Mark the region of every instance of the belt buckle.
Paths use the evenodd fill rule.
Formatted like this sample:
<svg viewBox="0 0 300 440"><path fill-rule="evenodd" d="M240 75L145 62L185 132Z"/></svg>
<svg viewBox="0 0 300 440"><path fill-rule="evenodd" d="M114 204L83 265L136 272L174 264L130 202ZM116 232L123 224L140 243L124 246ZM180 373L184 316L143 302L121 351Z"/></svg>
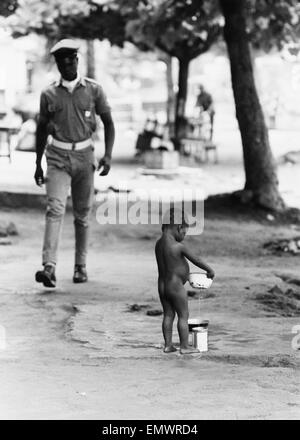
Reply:
<svg viewBox="0 0 300 440"><path fill-rule="evenodd" d="M73 152L76 148L76 143L74 142L72 142L72 150Z"/></svg>

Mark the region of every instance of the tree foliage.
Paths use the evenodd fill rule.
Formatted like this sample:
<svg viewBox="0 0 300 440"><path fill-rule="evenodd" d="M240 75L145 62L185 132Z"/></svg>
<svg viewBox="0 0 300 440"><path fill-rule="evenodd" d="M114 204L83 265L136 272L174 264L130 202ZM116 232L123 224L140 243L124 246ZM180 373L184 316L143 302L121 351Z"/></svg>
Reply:
<svg viewBox="0 0 300 440"><path fill-rule="evenodd" d="M0 16L2 16L6 17L14 13L18 7L18 0L1 0L0 5Z"/></svg>
<svg viewBox="0 0 300 440"><path fill-rule="evenodd" d="M83 18L89 14L90 8L90 2L86 0L49 0L45 1L37 0L19 0L19 6L15 13L10 17L8 18L7 23L15 37L26 35L32 32L39 34L45 35L51 38L60 35L60 22L68 21L70 19L75 21L78 17Z"/></svg>
<svg viewBox="0 0 300 440"><path fill-rule="evenodd" d="M181 59L185 58L191 60L208 50L221 34L222 26L222 19L216 7L216 3L212 0L207 7L208 2L200 2L195 0L183 1L168 0L160 1L151 0L147 1L133 1L136 5L130 19L126 25L126 35L131 38L134 43L139 44L145 44L150 48L158 48L172 56Z"/></svg>
<svg viewBox="0 0 300 440"><path fill-rule="evenodd" d="M300 5L298 0L247 0L246 5L246 18L250 40L254 47L268 51L274 47L281 49L287 44L292 42L296 43L298 39L297 35L300 22Z"/></svg>
<svg viewBox="0 0 300 440"><path fill-rule="evenodd" d="M224 24L223 16L220 9L218 0L49 0L45 2L40 0L19 0L19 8L17 0L0 0L0 14L6 16L16 11L9 19L9 23L15 35L24 35L30 32L35 32L49 36L71 35L82 38L91 39L108 39L112 44L123 45L124 41L130 41L144 49L153 49L158 47L168 53L179 58L185 56L191 59L208 50L219 37ZM249 39L255 47L269 50L273 47L282 48L286 43L297 42L300 26L300 8L298 0L240 0L245 2L246 8L247 30Z"/></svg>

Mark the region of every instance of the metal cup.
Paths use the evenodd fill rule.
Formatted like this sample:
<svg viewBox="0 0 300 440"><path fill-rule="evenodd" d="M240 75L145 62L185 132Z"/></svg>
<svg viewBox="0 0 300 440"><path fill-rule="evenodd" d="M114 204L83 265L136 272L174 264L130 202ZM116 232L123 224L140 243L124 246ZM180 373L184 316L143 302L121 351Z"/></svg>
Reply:
<svg viewBox="0 0 300 440"><path fill-rule="evenodd" d="M204 352L208 351L208 332L207 328L201 327L195 327L192 329L193 341L193 346L199 350L200 352Z"/></svg>

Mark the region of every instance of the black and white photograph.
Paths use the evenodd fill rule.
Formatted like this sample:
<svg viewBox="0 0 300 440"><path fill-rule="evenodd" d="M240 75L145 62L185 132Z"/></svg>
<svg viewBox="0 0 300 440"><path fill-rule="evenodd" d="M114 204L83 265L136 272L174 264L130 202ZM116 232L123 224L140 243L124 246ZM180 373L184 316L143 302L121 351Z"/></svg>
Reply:
<svg viewBox="0 0 300 440"><path fill-rule="evenodd" d="M300 420L300 1L291 0L0 0L0 421L94 421L95 436L85 433L84 438L143 438L155 435L195 438L205 434L200 424L206 421Z"/></svg>

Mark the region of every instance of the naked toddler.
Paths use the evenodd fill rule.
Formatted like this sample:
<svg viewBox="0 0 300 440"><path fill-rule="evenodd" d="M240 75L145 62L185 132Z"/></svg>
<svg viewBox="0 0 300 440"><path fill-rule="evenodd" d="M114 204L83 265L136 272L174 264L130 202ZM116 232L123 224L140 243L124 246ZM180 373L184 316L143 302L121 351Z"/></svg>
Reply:
<svg viewBox="0 0 300 440"><path fill-rule="evenodd" d="M214 271L201 259L192 253L183 242L188 227L181 212L179 216L180 220L178 222L178 211L172 208L169 213L168 220L163 222L162 231L162 235L156 243L155 251L158 268L158 291L164 314L163 318L162 329L165 342L164 352L169 353L177 350L172 343L172 331L174 318L176 313L178 317L178 331L180 342L180 350L181 354L196 353L199 351L188 344L189 333L188 328L188 300L184 285L187 281L189 276L189 265L187 259L200 268L206 271L209 278L214 278Z"/></svg>

